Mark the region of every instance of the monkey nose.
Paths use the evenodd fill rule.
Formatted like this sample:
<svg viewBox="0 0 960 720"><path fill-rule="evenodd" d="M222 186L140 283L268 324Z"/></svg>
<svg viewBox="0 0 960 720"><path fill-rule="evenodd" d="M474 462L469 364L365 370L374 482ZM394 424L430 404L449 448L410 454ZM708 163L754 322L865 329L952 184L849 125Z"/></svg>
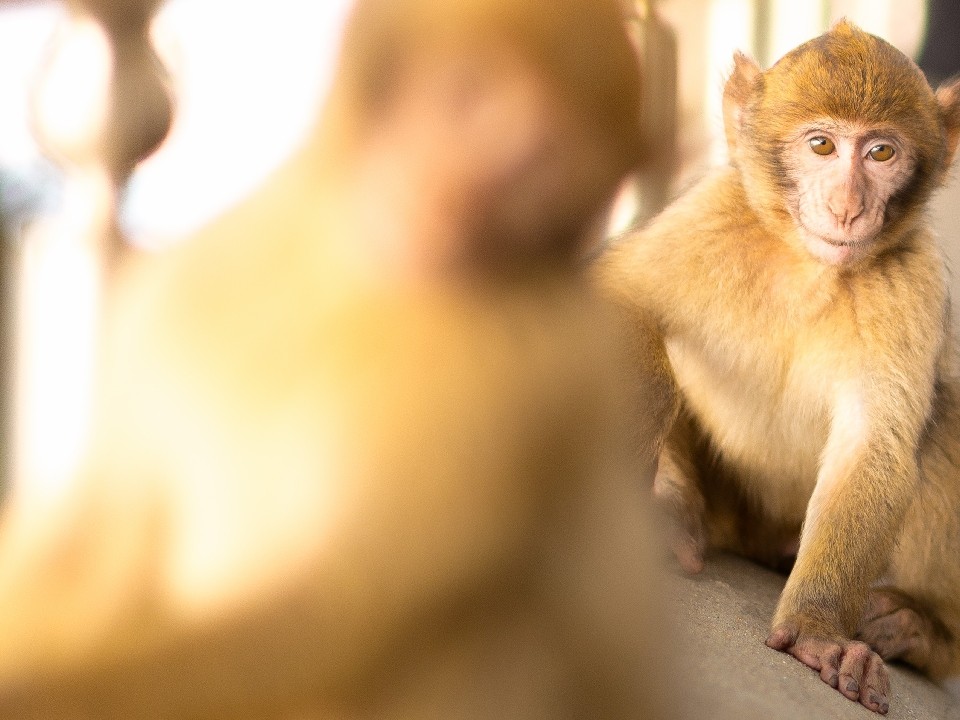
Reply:
<svg viewBox="0 0 960 720"><path fill-rule="evenodd" d="M852 224L864 211L864 206L860 198L845 197L831 200L827 204L828 209L835 219L838 225L846 229L848 229Z"/></svg>

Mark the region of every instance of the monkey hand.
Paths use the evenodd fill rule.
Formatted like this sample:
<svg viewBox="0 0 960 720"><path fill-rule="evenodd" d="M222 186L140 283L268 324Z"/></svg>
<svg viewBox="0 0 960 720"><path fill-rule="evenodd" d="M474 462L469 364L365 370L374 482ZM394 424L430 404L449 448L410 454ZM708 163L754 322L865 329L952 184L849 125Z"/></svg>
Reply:
<svg viewBox="0 0 960 720"><path fill-rule="evenodd" d="M675 514L670 519L669 539L671 550L683 571L689 574L698 574L703 570L706 541L702 518L688 514L682 517Z"/></svg>
<svg viewBox="0 0 960 720"><path fill-rule="evenodd" d="M868 709L885 715L890 707L888 699L890 686L888 673L881 657L865 643L848 639L830 632L824 632L820 624L796 616L775 624L766 642L769 647L789 654L819 673L822 680L851 700L858 701Z"/></svg>
<svg viewBox="0 0 960 720"><path fill-rule="evenodd" d="M660 466L654 482L654 494L655 502L668 527L667 535L672 552L684 572L691 574L697 574L703 570L703 560L706 547L705 512L705 502L697 487L685 477L681 479L666 455L661 455Z"/></svg>

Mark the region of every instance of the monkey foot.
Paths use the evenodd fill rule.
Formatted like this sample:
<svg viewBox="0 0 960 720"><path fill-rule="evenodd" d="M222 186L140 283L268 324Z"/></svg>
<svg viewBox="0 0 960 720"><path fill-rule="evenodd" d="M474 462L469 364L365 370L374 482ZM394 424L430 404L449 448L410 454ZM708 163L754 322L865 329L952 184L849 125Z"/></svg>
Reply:
<svg viewBox="0 0 960 720"><path fill-rule="evenodd" d="M889 695L890 685L887 670L880 656L864 642L848 640L831 640L800 633L794 625L782 624L774 629L765 642L769 647L789 654L819 673L822 680L851 700L859 702L868 709L881 714L886 714L889 708Z"/></svg>
<svg viewBox="0 0 960 720"><path fill-rule="evenodd" d="M938 631L936 622L917 606L905 595L889 587L871 591L857 638L868 644L885 660L900 659L924 671L937 660L937 656L945 642L944 634Z"/></svg>

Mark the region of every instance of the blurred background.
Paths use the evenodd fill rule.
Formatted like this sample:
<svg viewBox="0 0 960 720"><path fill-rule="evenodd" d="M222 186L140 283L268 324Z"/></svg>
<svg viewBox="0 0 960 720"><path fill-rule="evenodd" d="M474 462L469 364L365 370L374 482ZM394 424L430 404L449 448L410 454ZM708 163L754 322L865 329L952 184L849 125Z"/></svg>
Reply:
<svg viewBox="0 0 960 720"><path fill-rule="evenodd" d="M248 193L274 169L306 136L333 75L339 37L351 0L272 0L170 0L160 6L151 29L155 47L168 72L175 104L174 126L158 152L137 167L119 205L121 226L131 243L159 250L181 238ZM3 337L5 441L1 445L4 475L31 476L36 494L55 493L83 445L86 396L82 389L92 352L83 342L93 335L82 262L63 262L62 274L24 266L21 253L35 227L64 212L66 175L41 152L31 118L31 96L39 69L70 19L61 3L45 0L0 0L0 191L5 307L20 306L25 284L48 305L46 315L5 314ZM843 15L917 59L934 84L959 71L960 3L952 0L663 0L636 3L635 34L646 69L647 143L654 149L648 171L624 197L612 225L615 231L649 216L711 165L725 160L721 118L721 89L735 49L745 50L767 67L792 47L822 32ZM932 213L949 259L960 261L960 182L953 183L937 197ZM28 418L9 412L12 393L34 406ZM60 109L85 100L70 97L72 84L67 82ZM49 328L23 341L23 327L37 328ZM97 69L76 61L77 78Z"/></svg>

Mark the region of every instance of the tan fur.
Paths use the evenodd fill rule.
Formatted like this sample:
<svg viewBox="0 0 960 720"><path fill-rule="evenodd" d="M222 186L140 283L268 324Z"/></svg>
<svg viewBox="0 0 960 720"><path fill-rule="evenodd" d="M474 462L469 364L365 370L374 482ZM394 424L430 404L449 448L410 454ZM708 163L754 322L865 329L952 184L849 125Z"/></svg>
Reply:
<svg viewBox="0 0 960 720"><path fill-rule="evenodd" d="M680 515L675 549L684 568L698 570L705 544L736 550L775 565L800 549L776 613L768 644L796 655L847 696L885 713L887 678L879 658L864 645L850 640L858 629L871 584L883 575L933 613L933 623L959 638L956 616L960 589L955 546L960 540L960 465L956 464L953 379L945 374L948 358L945 275L939 251L923 217L924 202L945 172L960 134L958 83L933 93L914 64L887 44L843 21L827 34L795 50L765 73L740 54L723 98L732 163L701 181L651 224L613 244L597 266L601 284L624 306L660 327L684 409L661 460L656 493ZM805 188L788 153L813 151L796 139L809 122L814 136L831 133L865 154L876 131L894 138L900 170L911 172L886 202L883 229L864 240L851 234L856 250L828 262L811 254L793 208ZM937 677L959 670L955 645L914 661ZM940 519L934 532L920 517Z"/></svg>
<svg viewBox="0 0 960 720"><path fill-rule="evenodd" d="M133 259L121 269L106 330L94 444L85 470L60 508L41 518L8 506L0 538L0 718L417 717L467 718L660 717L661 625L637 481L651 482L660 427L673 402L667 388L643 381L624 388L614 319L586 286L577 261L608 198L639 157L635 145L637 72L616 1L461 2L361 1L347 35L342 72L317 137L258 193L166 257ZM656 341L632 332L632 351L657 363ZM628 425L623 400L628 396L645 409ZM637 458L650 474L637 478Z"/></svg>

